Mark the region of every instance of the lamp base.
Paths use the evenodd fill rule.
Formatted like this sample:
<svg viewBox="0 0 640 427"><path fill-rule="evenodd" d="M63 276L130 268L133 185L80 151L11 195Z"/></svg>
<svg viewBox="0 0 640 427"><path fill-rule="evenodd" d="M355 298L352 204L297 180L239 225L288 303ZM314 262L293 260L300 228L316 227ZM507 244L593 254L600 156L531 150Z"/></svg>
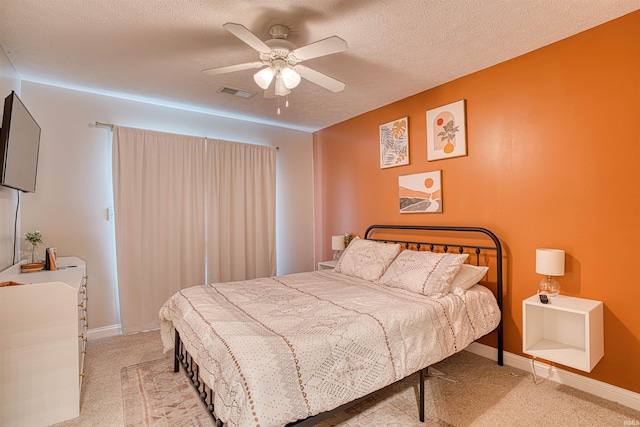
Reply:
<svg viewBox="0 0 640 427"><path fill-rule="evenodd" d="M333 259L336 261L338 261L339 260L341 256L344 251L342 250L336 250L334 253Z"/></svg>
<svg viewBox="0 0 640 427"><path fill-rule="evenodd" d="M544 294L551 297L559 295L560 289L560 283L551 276L547 276L540 281L538 288L538 294Z"/></svg>

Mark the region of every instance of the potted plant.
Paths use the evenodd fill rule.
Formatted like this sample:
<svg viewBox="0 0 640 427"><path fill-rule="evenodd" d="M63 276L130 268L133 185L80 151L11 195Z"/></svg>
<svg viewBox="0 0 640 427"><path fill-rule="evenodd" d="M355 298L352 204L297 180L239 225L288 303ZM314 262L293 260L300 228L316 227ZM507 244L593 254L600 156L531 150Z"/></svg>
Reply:
<svg viewBox="0 0 640 427"><path fill-rule="evenodd" d="M348 246L355 236L356 238L355 234L351 233L346 233L344 237L344 241L345 247Z"/></svg>
<svg viewBox="0 0 640 427"><path fill-rule="evenodd" d="M41 232L37 230L33 232L29 232L25 233L25 239L31 246L31 262L23 265L21 270L34 271L41 270L45 266L37 259L37 246L43 242Z"/></svg>

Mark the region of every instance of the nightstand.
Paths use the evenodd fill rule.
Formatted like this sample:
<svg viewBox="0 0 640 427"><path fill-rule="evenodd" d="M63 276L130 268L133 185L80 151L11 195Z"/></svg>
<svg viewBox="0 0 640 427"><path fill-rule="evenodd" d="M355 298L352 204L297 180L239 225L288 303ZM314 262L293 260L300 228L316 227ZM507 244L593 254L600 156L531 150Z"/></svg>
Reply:
<svg viewBox="0 0 640 427"><path fill-rule="evenodd" d="M541 304L538 294L523 300L523 352L529 355L588 372L590 372L604 355L603 303L598 301L560 295L549 298L549 304Z"/></svg>
<svg viewBox="0 0 640 427"><path fill-rule="evenodd" d="M323 261L318 263L318 270L326 270L333 269L336 267L337 263L337 261L335 260L331 260L327 261Z"/></svg>

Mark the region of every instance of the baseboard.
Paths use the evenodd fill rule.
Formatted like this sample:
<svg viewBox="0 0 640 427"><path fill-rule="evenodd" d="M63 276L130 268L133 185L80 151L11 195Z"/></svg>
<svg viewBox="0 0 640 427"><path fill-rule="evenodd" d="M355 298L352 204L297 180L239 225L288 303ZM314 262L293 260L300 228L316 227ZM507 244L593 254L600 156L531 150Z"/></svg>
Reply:
<svg viewBox="0 0 640 427"><path fill-rule="evenodd" d="M536 375L574 388L594 395L602 398L616 402L636 410L640 410L640 394L597 380L577 374L537 361L535 363ZM531 359L517 355L508 352L504 352L504 364L516 368L531 372ZM486 345L474 342L465 349L469 352L497 361L497 349Z"/></svg>
<svg viewBox="0 0 640 427"><path fill-rule="evenodd" d="M99 328L89 329L87 330L86 335L89 340L100 338L108 337L117 336L121 335L121 325L117 324L118 325L113 325Z"/></svg>

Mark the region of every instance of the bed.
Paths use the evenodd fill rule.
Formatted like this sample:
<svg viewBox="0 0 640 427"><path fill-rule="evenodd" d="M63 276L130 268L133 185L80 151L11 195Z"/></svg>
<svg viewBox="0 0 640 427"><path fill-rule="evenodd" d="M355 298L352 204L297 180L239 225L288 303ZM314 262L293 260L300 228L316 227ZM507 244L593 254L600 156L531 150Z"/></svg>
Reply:
<svg viewBox="0 0 640 427"><path fill-rule="evenodd" d="M502 366L502 253L499 239L489 230L473 227L405 226L374 225L368 228L363 239L353 239L334 269L186 288L173 295L160 310L161 334L165 351L174 351L174 371L183 366L218 426L226 425L235 427L302 426L313 425L366 398L372 393L419 371L420 375L419 418L424 421L424 369L460 351L484 335L496 330L498 341L498 363ZM481 276L495 289L476 284ZM491 265L495 271L486 274Z"/></svg>

